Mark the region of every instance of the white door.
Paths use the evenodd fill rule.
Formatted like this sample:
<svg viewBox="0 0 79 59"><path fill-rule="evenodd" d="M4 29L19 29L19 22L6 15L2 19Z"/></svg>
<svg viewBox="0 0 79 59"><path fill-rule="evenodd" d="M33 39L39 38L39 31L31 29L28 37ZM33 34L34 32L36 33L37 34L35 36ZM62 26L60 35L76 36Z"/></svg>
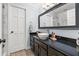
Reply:
<svg viewBox="0 0 79 59"><path fill-rule="evenodd" d="M2 4L0 2L0 40L2 40ZM0 57L2 54L2 43L0 43Z"/></svg>
<svg viewBox="0 0 79 59"><path fill-rule="evenodd" d="M26 32L25 27L26 29L25 24L25 9L20 8L15 6L13 6L9 4L8 7L8 52L10 53L15 52L20 50L25 49L25 30Z"/></svg>

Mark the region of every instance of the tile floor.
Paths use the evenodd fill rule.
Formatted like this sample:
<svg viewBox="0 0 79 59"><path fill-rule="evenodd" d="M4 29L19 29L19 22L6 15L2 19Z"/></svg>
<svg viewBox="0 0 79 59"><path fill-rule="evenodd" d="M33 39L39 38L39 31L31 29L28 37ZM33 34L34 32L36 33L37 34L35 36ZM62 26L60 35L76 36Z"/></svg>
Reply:
<svg viewBox="0 0 79 59"><path fill-rule="evenodd" d="M10 56L34 56L33 52L29 49L30 50L21 50L10 54Z"/></svg>

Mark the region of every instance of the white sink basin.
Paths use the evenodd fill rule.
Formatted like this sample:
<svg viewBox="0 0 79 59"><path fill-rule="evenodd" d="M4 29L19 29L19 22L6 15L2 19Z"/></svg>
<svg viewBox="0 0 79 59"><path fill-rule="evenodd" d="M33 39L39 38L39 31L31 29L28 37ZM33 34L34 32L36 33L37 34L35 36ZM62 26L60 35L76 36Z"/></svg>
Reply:
<svg viewBox="0 0 79 59"><path fill-rule="evenodd" d="M45 39L50 35L47 33L38 33L38 37L43 40L47 40Z"/></svg>

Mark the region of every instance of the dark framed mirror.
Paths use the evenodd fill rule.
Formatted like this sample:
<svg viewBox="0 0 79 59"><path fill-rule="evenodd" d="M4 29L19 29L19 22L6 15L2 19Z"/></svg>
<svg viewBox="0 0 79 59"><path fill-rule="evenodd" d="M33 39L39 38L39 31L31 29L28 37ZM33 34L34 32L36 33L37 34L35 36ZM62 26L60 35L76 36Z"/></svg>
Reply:
<svg viewBox="0 0 79 59"><path fill-rule="evenodd" d="M42 29L43 28L68 28L79 27L79 3L60 3L58 4L53 7L42 13L38 16L38 27Z"/></svg>

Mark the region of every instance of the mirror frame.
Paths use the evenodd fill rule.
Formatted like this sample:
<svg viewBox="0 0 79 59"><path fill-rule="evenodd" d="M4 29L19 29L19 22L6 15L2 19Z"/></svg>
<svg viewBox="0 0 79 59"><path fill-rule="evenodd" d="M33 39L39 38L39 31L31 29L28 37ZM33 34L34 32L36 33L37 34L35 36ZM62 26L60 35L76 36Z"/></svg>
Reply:
<svg viewBox="0 0 79 59"><path fill-rule="evenodd" d="M40 27L40 17L50 12L51 11L55 10L55 9L60 7L68 3L60 3L55 6L47 10L39 15L38 16L38 28L41 29L54 28L79 28L79 3L74 3L75 5L75 12L76 18L75 16L76 20L75 18L76 22L76 25L74 26L58 26L46 27Z"/></svg>

